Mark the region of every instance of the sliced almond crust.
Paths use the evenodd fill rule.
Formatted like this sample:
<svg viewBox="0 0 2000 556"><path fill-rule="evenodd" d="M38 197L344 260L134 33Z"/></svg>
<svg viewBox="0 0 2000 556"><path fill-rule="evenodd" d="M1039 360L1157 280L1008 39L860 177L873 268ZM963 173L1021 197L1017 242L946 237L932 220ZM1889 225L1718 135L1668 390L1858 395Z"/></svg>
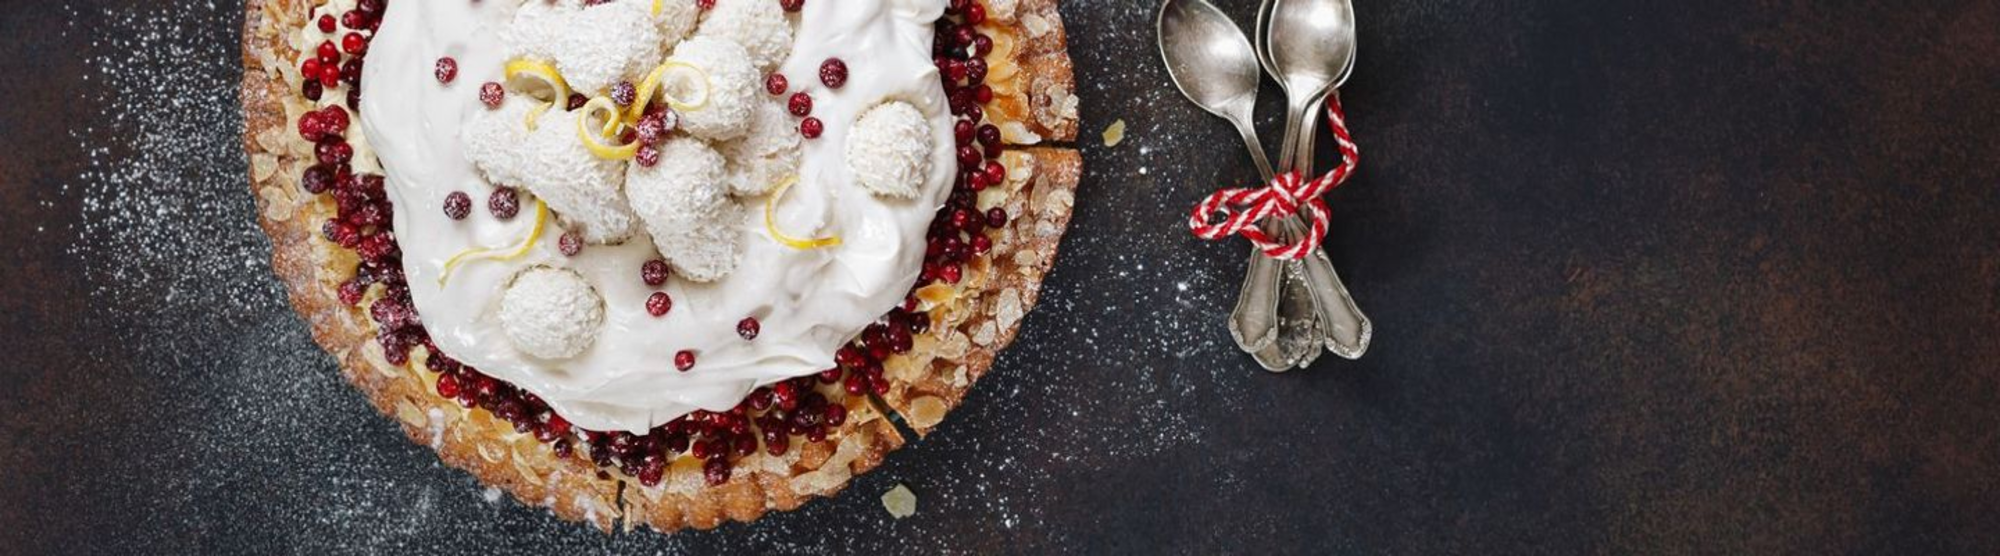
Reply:
<svg viewBox="0 0 2000 556"><path fill-rule="evenodd" d="M912 353L887 360L885 374L894 385L883 398L919 435L928 435L992 366L998 353L1013 341L1027 312L1038 300L1043 277L1049 271L1070 218L1081 171L1081 156L1076 150L1040 147L1008 151L1002 161L1010 170L1005 187L989 188L981 197L983 206L1003 206L1013 218L996 236L991 258L975 260L956 289L935 284L918 291L919 297L942 308L932 312L933 325L929 333L919 336Z"/></svg>
<svg viewBox="0 0 2000 556"><path fill-rule="evenodd" d="M994 91L993 101L986 105L988 118L998 123L1006 143L1019 146L1073 143L1079 134L1078 104L1071 60L1067 54L1067 38L1056 0L988 0L988 22L978 26L981 32L993 38L994 48L985 58L989 67L986 82Z"/></svg>
<svg viewBox="0 0 2000 556"><path fill-rule="evenodd" d="M504 490L526 505L546 507L563 520L588 522L605 531L642 525L669 532L688 527L709 529L731 520L751 521L771 510L791 510L816 496L834 496L855 476L874 468L905 439L867 399L846 399L850 418L823 443L801 443L781 458L761 452L738 461L730 482L709 487L691 458L680 458L657 487L648 488L613 469L598 469L579 452L567 458L483 410L468 409L435 394L435 377L424 371L421 347L401 367L386 361L373 324L360 308L339 303L335 292L359 262L354 254L325 240L318 230L337 211L330 200L302 192L297 180L312 161L312 146L295 134L297 118L313 106L297 95L296 52L289 42L321 0L247 0L243 51L246 71L241 96L246 120L245 143L261 226L273 241L273 268L286 285L294 308L309 323L315 341L339 361L342 373L384 414L398 419L410 440L433 447L446 464L466 470L484 484ZM912 354L891 359L892 392L884 399L922 434L932 429L992 364L994 355L1014 337L1022 316L1033 303L1067 223L1081 162L1075 151L1040 148L1007 152L1002 160L1011 172L1007 187L981 194L982 207L1005 206L1015 217L997 238L990 257L975 263L950 297L966 301L941 303L931 333L920 336ZM1019 0L1016 23L1032 14L1054 25L1056 44L1018 51L1019 83L1057 83L1049 98L1075 98L1053 0ZM1067 101L1067 116L1049 112L1018 120L1006 109L988 116L997 122L1019 121L1038 137L1013 145L1072 140L1075 135L1074 101ZM999 96L993 104L1030 107L1033 95ZM1013 36L1047 36L1007 26L999 32ZM830 399L844 399L835 389L824 389Z"/></svg>

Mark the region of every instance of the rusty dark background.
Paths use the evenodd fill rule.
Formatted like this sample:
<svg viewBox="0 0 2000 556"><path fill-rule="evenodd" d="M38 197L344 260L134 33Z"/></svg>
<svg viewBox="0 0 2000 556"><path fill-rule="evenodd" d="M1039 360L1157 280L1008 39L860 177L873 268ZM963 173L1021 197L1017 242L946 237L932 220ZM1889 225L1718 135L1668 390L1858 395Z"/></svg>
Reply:
<svg viewBox="0 0 2000 556"><path fill-rule="evenodd" d="M1362 58L1344 97L1365 156L1359 177L1331 196L1337 215L1331 253L1381 333L1363 362L1324 361L1306 373L1266 376L1232 348L1219 324L1240 274L1241 248L1192 241L1180 227L1184 208L1209 188L1251 174L1231 132L1171 93L1152 44L1152 1L1071 1L1063 7L1081 80L1088 170L1067 248L1021 341L937 435L907 447L836 500L707 533L602 535L505 501L486 502L471 480L405 439L340 383L276 293L245 195L203 215L246 247L186 263L227 279L228 309L159 301L140 284L106 284L124 255L94 245L86 146L108 142L118 114L91 103L107 14L203 10L215 25L151 39L208 60L220 88L234 80L236 7L183 2L80 0L0 3L0 411L0 553L667 552L1517 553L2000 554L2000 4L1989 0L1811 2L1799 0L1358 0ZM876 497L899 482L919 492L919 515L890 521ZM1094 136L1118 118L1132 124L1127 143L1107 149ZM218 148L219 171L241 173L241 157ZM1224 9L1247 21L1253 2L1228 0Z"/></svg>

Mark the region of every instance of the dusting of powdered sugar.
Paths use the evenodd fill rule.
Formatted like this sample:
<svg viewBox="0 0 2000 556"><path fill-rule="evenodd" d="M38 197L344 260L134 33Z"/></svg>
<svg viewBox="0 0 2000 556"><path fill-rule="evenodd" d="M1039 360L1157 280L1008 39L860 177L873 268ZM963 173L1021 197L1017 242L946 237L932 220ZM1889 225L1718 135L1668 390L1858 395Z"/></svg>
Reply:
<svg viewBox="0 0 2000 556"><path fill-rule="evenodd" d="M1199 184L1232 182L1240 177L1196 163L1206 174L1188 175L1189 162L1207 155L1185 136L1215 133L1169 88L1110 89L1113 84L1164 82L1157 64L1127 63L1151 58L1151 6L1100 0L1064 4L1083 100L1083 137L1093 137L1115 119L1129 121L1125 142L1114 148L1083 140L1086 168L1069 237L1019 340L932 436L912 441L834 498L707 532L606 535L520 503L439 462L431 448L406 440L394 419L379 415L345 381L290 309L269 265L270 243L256 227L238 104L240 6L232 3L140 3L110 11L69 7L70 33L89 37L87 77L100 113L68 134L85 155L81 172L65 187L83 211L70 254L79 259L93 293L124 304L95 316L125 336L111 340L161 363L138 372L147 392L146 426L131 426L132 460L78 481L77 489L111 493L112 514L132 532L104 540L111 552L370 553L475 553L497 548L561 553L798 552L939 553L1058 550L1103 532L1088 525L1093 511L1125 506L1074 499L1066 490L1124 470L1204 458L1220 414L1259 411L1249 385L1260 378L1231 345L1220 320L1235 298L1242 245L1198 242L1179 229ZM919 512L901 521L888 516L879 496L902 483L917 495ZM1242 479L1223 472L1190 488L1233 489Z"/></svg>
<svg viewBox="0 0 2000 556"><path fill-rule="evenodd" d="M233 11L212 4L174 4L124 10L76 13L70 20L92 22L68 31L92 37L83 79L94 98L78 99L100 112L69 133L84 154L84 169L65 191L80 198L83 216L71 254L83 262L86 276L98 296L132 302L123 310L199 316L193 326L150 331L191 342L213 338L208 323L249 319L282 298L280 289L269 277L267 241L250 218L255 206L246 181L238 91L240 59L230 35L220 31L235 25Z"/></svg>

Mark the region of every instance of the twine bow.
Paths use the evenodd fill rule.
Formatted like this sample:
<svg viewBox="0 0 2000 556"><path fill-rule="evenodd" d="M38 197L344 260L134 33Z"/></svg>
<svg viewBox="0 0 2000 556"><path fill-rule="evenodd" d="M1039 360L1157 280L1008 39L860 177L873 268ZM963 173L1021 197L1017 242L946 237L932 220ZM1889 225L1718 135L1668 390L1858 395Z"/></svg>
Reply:
<svg viewBox="0 0 2000 556"><path fill-rule="evenodd" d="M1352 174L1358 162L1358 150L1347 130L1337 95L1327 98L1327 116L1343 162L1327 174L1309 181L1295 169L1275 177L1264 187L1226 189L1210 195L1195 207L1189 223L1195 236L1205 240L1219 240L1234 235L1250 240L1265 256L1280 259L1302 259L1321 245L1329 226L1329 208L1321 197L1347 180ZM1292 216L1296 214L1308 219L1310 229L1302 236L1288 243L1279 241L1257 224L1268 218Z"/></svg>

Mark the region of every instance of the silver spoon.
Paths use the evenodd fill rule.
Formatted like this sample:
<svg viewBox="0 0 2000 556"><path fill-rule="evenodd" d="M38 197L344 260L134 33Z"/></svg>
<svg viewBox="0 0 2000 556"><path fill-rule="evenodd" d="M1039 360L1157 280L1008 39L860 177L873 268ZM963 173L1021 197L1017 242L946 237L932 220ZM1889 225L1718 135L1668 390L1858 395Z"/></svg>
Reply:
<svg viewBox="0 0 2000 556"><path fill-rule="evenodd" d="M1259 9L1257 30L1260 44L1260 64L1284 87L1289 101L1286 134L1281 151L1281 166L1312 176L1313 143L1318 115L1326 97L1351 75L1355 57L1355 27L1351 0L1265 0ZM1360 311L1322 250L1316 250L1305 260L1305 273L1325 337L1325 347L1342 357L1355 360L1364 354L1372 340L1372 322ZM1304 225L1294 217L1285 224L1289 233L1303 233Z"/></svg>
<svg viewBox="0 0 2000 556"><path fill-rule="evenodd" d="M1230 19L1206 0L1165 0L1156 22L1160 49L1171 79L1183 94L1201 108L1232 123L1247 146L1261 175L1268 181L1275 174L1251 123L1260 80L1259 65L1254 47ZM1277 348L1280 321L1279 302L1285 279L1282 264L1253 250L1243 288L1229 322L1229 329L1239 348L1251 353L1266 370L1281 371L1294 367L1294 360Z"/></svg>

